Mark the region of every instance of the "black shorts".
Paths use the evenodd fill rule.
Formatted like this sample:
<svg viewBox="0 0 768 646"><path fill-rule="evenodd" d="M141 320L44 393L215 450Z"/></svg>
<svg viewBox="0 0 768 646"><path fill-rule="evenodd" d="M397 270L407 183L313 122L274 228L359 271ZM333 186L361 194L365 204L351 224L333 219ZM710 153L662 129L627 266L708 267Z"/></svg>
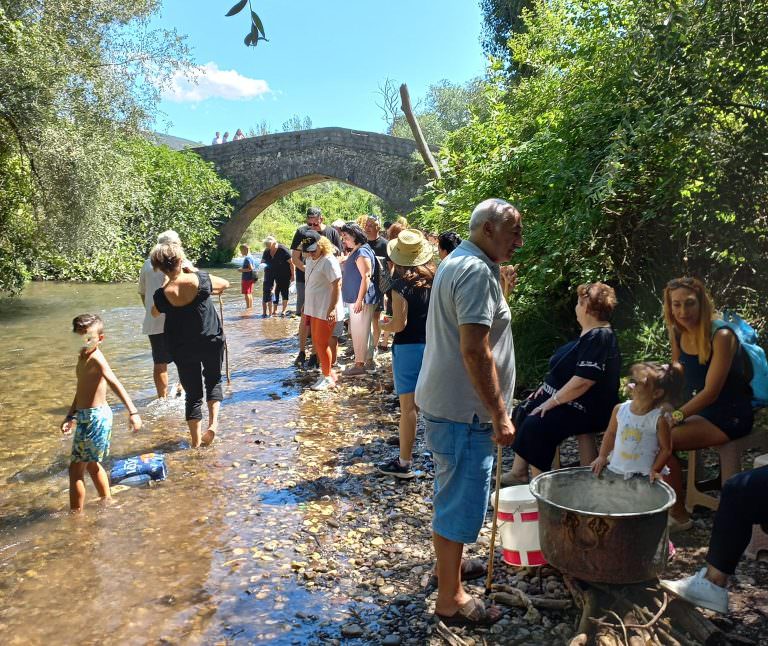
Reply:
<svg viewBox="0 0 768 646"><path fill-rule="evenodd" d="M738 439L747 435L751 432L754 418L754 412L750 402L723 404L719 403L710 406L696 414L706 419L721 430L732 440Z"/></svg>
<svg viewBox="0 0 768 646"><path fill-rule="evenodd" d="M173 363L173 360L168 350L164 333L158 333L160 334L149 335L152 352L153 364L166 364Z"/></svg>

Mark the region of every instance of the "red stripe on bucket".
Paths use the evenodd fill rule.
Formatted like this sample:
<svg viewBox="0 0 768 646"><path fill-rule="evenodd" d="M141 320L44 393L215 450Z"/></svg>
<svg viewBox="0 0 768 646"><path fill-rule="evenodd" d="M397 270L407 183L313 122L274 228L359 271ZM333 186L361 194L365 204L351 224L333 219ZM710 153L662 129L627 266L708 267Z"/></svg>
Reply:
<svg viewBox="0 0 768 646"><path fill-rule="evenodd" d="M527 553L529 565L536 566L543 565L547 563L541 551L531 551Z"/></svg>
<svg viewBox="0 0 768 646"><path fill-rule="evenodd" d="M502 558L505 563L512 565L521 565L521 559L520 552L516 551L503 549L502 552Z"/></svg>
<svg viewBox="0 0 768 646"><path fill-rule="evenodd" d="M509 565L518 566L522 566L523 564L521 553L519 551L502 549L502 560ZM545 565L546 561L541 551L530 551L526 552L527 561L527 565L536 566Z"/></svg>
<svg viewBox="0 0 768 646"><path fill-rule="evenodd" d="M498 514L498 519L504 521L510 522L514 522L514 515L513 513L503 512L500 511Z"/></svg>
<svg viewBox="0 0 768 646"><path fill-rule="evenodd" d="M523 522L538 521L539 517L538 511L533 512L525 512L521 513L521 518Z"/></svg>

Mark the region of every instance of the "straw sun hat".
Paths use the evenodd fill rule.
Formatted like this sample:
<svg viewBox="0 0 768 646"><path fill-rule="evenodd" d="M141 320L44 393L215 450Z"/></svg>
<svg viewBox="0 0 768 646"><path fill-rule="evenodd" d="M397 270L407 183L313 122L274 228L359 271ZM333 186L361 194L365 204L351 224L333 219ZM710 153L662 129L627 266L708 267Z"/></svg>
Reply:
<svg viewBox="0 0 768 646"><path fill-rule="evenodd" d="M396 265L405 266L416 266L424 264L432 259L434 252L432 247L425 238L422 232L416 229L405 229L399 233L397 238L388 242L387 247L387 252L391 261Z"/></svg>

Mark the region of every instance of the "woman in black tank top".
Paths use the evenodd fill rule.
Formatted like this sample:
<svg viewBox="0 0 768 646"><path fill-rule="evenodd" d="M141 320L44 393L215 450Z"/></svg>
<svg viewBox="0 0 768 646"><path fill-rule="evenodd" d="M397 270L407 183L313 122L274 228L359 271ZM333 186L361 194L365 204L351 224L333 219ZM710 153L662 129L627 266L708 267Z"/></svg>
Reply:
<svg viewBox="0 0 768 646"><path fill-rule="evenodd" d="M685 369L686 402L671 414L673 451L685 451L717 446L751 433L753 420L752 393L744 371L745 359L736 335L727 328L715 329L713 325L716 316L711 297L702 282L694 278L680 278L669 282L664 291L664 317L669 333L673 361L679 361ZM670 526L672 531L688 529L693 525L684 505L683 479L679 462L673 454L669 464L669 484L676 490L677 502L670 512Z"/></svg>
<svg viewBox="0 0 768 646"><path fill-rule="evenodd" d="M165 336L169 352L177 368L186 398L185 415L190 431L193 447L210 444L216 436L220 403L223 398L221 379L224 340L221 322L210 295L220 293L229 286L228 281L206 273L183 270L184 252L179 244L164 244L155 246L150 257L153 267L165 274L168 279L165 285L154 293L153 317L165 313ZM209 423L206 432L201 435L203 384L209 413Z"/></svg>
<svg viewBox="0 0 768 646"><path fill-rule="evenodd" d="M398 237L387 244L387 252L394 267L392 289L392 319L383 324L381 330L394 333L392 348L392 362L395 390L399 398L401 412L399 430L400 456L378 466L379 471L401 478L410 478L415 475L411 467L412 452L415 441L418 408L415 403L415 389L422 362L426 338L426 323L432 284L435 273L432 248L419 230L407 229L399 233Z"/></svg>

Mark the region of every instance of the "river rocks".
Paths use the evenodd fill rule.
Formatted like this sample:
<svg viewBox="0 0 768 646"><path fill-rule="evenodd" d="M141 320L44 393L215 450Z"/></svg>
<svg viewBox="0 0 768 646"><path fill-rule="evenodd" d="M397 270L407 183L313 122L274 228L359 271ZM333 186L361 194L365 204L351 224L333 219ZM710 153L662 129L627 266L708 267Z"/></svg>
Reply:
<svg viewBox="0 0 768 646"><path fill-rule="evenodd" d="M382 646L399 646L401 643L401 637L396 634L388 634L381 642Z"/></svg>
<svg viewBox="0 0 768 646"><path fill-rule="evenodd" d="M346 637L351 638L361 637L364 633L364 629L357 624L345 624L341 629L342 635Z"/></svg>

